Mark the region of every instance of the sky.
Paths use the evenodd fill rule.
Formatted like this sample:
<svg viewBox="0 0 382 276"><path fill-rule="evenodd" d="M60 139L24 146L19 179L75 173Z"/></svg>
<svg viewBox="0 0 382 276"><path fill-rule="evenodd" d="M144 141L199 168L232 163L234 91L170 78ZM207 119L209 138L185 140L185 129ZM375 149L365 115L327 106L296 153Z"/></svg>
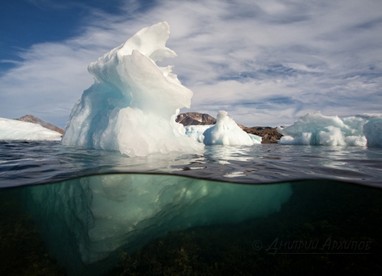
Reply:
<svg viewBox="0 0 382 276"><path fill-rule="evenodd" d="M166 20L172 30L167 46L177 53L178 57L166 60L167 64L174 65L173 71L185 86L194 92L191 109L182 112L192 111L208 113L215 117L219 110L227 110L234 120L247 126L274 126L290 124L308 112L320 112L325 115L382 114L382 0L376 0L222 0L148 0L65 0L7 0L0 3L0 117L17 118L29 113L62 127L66 126L72 107L80 98L83 91L93 83L93 78L87 71L88 64L125 41L142 28Z"/></svg>

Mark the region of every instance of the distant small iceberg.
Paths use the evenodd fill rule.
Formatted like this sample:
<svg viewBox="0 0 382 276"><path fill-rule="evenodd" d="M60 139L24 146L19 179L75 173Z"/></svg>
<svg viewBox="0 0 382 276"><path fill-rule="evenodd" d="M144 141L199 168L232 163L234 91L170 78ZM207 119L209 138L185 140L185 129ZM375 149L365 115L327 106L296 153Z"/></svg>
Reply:
<svg viewBox="0 0 382 276"><path fill-rule="evenodd" d="M186 135L187 135L206 145L214 145L237 146L251 146L255 144L261 144L262 137L255 135L247 133L239 127L235 121L230 117L226 111L220 111L217 116L216 124L212 125L194 125L186 126Z"/></svg>
<svg viewBox="0 0 382 276"><path fill-rule="evenodd" d="M279 142L281 144L306 145L342 146L359 146L380 147L382 144L382 118L378 117L365 116L361 115L344 117L334 116L328 116L324 115L319 112L314 113L309 113L301 117L293 124L284 128L279 128L279 131L284 135Z"/></svg>
<svg viewBox="0 0 382 276"><path fill-rule="evenodd" d="M7 140L30 141L47 141L45 140L54 141L61 141L62 134L56 131L51 130L42 126L38 124L16 120L3 118L0 118L0 140Z"/></svg>

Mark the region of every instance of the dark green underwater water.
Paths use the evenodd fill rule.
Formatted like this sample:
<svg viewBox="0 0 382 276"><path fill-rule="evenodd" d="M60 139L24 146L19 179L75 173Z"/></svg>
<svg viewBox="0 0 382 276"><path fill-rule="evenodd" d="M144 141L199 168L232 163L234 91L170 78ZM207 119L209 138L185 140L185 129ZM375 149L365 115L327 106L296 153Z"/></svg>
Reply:
<svg viewBox="0 0 382 276"><path fill-rule="evenodd" d="M134 225L133 234L126 235L128 223L120 225L117 247L102 257L93 253L115 242L112 238L99 239L101 230L110 231L107 219L118 220L121 213L120 206L111 208L111 204L122 204L128 198L130 206L138 205L149 195L142 193L135 204L125 193L124 189L110 190L110 182L99 181L99 176L40 186L31 186L0 190L0 275L227 275L321 275L325 273L336 273L340 275L382 275L382 189L329 180L301 181L276 184L251 185L206 181L201 184L196 180L167 175L164 181L162 176L154 175L149 178L173 183L175 188L178 182L188 189L182 197L159 200L161 210ZM285 194L274 199L280 204L273 204L272 194ZM145 191L155 183L145 183ZM206 188L211 196L201 196ZM108 201L100 201L100 195L108 197ZM69 213L63 208L73 208ZM109 207L113 210L101 213ZM179 195L178 190L172 194ZM120 246L125 240L127 244Z"/></svg>

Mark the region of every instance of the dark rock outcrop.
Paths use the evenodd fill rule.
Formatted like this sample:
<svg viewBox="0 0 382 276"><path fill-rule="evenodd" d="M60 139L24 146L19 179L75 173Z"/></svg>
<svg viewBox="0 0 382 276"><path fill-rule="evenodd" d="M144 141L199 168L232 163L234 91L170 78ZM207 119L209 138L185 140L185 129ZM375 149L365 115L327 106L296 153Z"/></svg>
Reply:
<svg viewBox="0 0 382 276"><path fill-rule="evenodd" d="M64 134L64 130L50 123L44 121L32 115L25 115L21 117L16 120L27 122L38 124L48 129L55 131L59 133Z"/></svg>
<svg viewBox="0 0 382 276"><path fill-rule="evenodd" d="M177 116L176 121L177 122L183 124L184 126L191 125L211 125L216 123L216 119L208 114L201 113L195 112L189 112L185 113L182 113Z"/></svg>
<svg viewBox="0 0 382 276"><path fill-rule="evenodd" d="M248 133L257 135L262 137L262 143L265 144L273 143L277 143L283 135L277 131L277 128L267 127L248 127L242 126L242 129Z"/></svg>

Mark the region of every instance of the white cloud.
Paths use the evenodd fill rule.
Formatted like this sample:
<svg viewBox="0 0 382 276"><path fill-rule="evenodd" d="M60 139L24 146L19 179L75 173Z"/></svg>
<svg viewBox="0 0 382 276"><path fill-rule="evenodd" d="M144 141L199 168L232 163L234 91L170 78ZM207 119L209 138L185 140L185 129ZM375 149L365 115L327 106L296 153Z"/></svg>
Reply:
<svg viewBox="0 0 382 276"><path fill-rule="evenodd" d="M96 10L81 29L80 35L59 43L48 43L35 45L22 54L23 62L0 77L0 116L15 117L26 113L43 114L45 119L52 119L62 124L68 115L71 107L93 80L86 70L87 64L105 52L121 43L142 27L164 20L169 22L172 32L168 45L179 54L176 59L165 61L176 65L174 70L185 85L194 91L192 110L214 114L221 109L226 109L238 122L249 125L287 124L306 112L319 110L327 114L345 114L371 112L380 112L382 77L382 36L382 2L378 0L305 1L301 0L223 1L157 1L150 9L139 9L139 1L127 1L124 15L112 16Z"/></svg>

